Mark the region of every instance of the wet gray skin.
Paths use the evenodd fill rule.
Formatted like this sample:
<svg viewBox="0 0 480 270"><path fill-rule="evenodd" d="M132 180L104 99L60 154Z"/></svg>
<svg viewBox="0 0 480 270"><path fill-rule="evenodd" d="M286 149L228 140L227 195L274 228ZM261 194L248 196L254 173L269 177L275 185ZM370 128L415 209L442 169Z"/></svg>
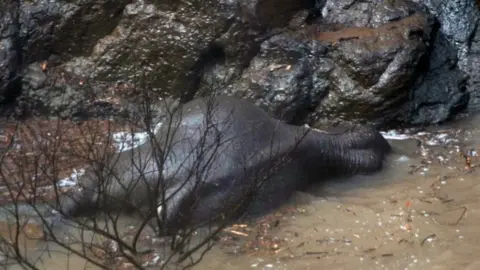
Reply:
<svg viewBox="0 0 480 270"><path fill-rule="evenodd" d="M297 190L303 189L311 183L338 175L367 174L380 170L385 156L392 148L382 135L372 128L361 127L339 134L331 134L301 126L289 125L273 118L250 102L232 97L221 96L211 99L199 98L185 104L166 121L155 135L156 142L150 141L138 147L115 155L103 169L91 168L79 179L82 190L59 197L59 212L49 218L52 225L63 219L94 215L102 211L131 210L151 218L160 214L164 233L169 234L184 226L226 218L233 220L239 217L259 215L280 206ZM164 156L163 170L159 169L162 162Z"/></svg>

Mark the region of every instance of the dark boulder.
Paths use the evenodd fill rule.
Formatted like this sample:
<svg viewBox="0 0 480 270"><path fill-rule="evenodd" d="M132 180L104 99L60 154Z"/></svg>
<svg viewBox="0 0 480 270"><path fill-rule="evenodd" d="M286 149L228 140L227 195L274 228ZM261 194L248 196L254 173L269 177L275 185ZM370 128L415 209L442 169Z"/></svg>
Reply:
<svg viewBox="0 0 480 270"><path fill-rule="evenodd" d="M329 55L339 67L332 75L332 81L336 83L336 87L322 103L317 110L320 116L326 116L336 114L336 118L341 120L364 119L382 122L390 120L408 98L410 88L417 75L417 68L422 58L427 51L431 33L432 21L430 17L422 13L417 13L405 18L384 24L376 28L357 27L353 28L347 28L334 32L325 32L317 34L317 39L328 42L333 46Z"/></svg>
<svg viewBox="0 0 480 270"><path fill-rule="evenodd" d="M312 40L306 40L294 39L289 33L273 37L262 44L260 52L251 62L249 67L244 72L240 80L219 92L223 94L233 95L250 99L258 105L275 116L283 119L291 123L299 124L305 122L307 116L314 111L321 101L328 93L330 87L329 74L336 66L326 55L327 48L319 42Z"/></svg>
<svg viewBox="0 0 480 270"><path fill-rule="evenodd" d="M328 24L341 27L378 27L386 23L402 19L420 11L425 13L426 9L422 5L414 3L408 0L398 0L392 1L378 0L366 1L344 0L327 0L321 9L322 18L318 21L323 24Z"/></svg>
<svg viewBox="0 0 480 270"><path fill-rule="evenodd" d="M19 13L19 7L18 3L8 5L2 2L0 5L0 104L12 98L21 81L20 75L21 69L21 53L18 45L19 27L18 23L13 23L16 19Z"/></svg>
<svg viewBox="0 0 480 270"><path fill-rule="evenodd" d="M99 85L92 85L80 78L70 76L64 72L55 68L43 70L40 64L36 62L29 65L24 71L22 78L22 92L16 99L16 107L13 115L18 117L35 115L38 116L50 116L68 119L76 119L95 116L100 117L107 117L111 116L115 109L113 105L116 102L110 102L106 101L105 94L109 92L106 88Z"/></svg>
<svg viewBox="0 0 480 270"><path fill-rule="evenodd" d="M274 115L290 123L320 126L364 122L379 124L393 123L422 124L440 123L450 118L467 106L472 109L480 107L480 48L479 11L474 1L460 0L401 0L391 1L317 0L254 0L250 1L202 0L181 1L107 0L45 1L22 1L18 7L11 3L0 11L0 65L5 71L0 74L0 102L17 97L22 111L38 111L67 117L96 111L100 114L117 105L103 97L117 84L128 84L145 88L154 97L170 96L184 102L210 93L233 95L248 98ZM57 85L38 69L38 63L46 60L49 66L57 65L71 76L90 82L93 90L83 91L85 87L69 83Z"/></svg>
<svg viewBox="0 0 480 270"><path fill-rule="evenodd" d="M8 3L2 3L0 7L0 66L2 70L0 74L0 102L11 97L19 96L22 92L21 81L26 68L32 63L48 59L53 55L57 55L64 59L89 53L98 39L113 30L117 23L119 14L130 0L72 1L42 1L12 1Z"/></svg>
<svg viewBox="0 0 480 270"><path fill-rule="evenodd" d="M336 45L329 54L348 76L351 80L339 87L340 97L327 97L318 109L320 115L339 115L336 119L344 120L352 117L352 113L356 114L360 119L380 123L394 120L409 124L435 124L449 119L464 108L469 101L471 107L476 106L480 79L478 53L480 49L474 49L480 39L476 38L478 30L478 6L472 1L384 1L378 0L365 2L346 0L342 1L326 1L321 8L321 16L316 22L320 36ZM342 42L346 39L358 39L359 35L369 34L360 30L365 27L375 27L376 31L388 28L388 24L394 24L416 16L418 14L430 14L426 27L403 27L407 32L401 33L409 39L408 46L387 30L379 40L391 40L401 46L397 47L380 42L367 44L362 50L357 44L352 46L350 41ZM386 118L380 120L374 115L382 115ZM385 69L386 64L391 67ZM333 71L332 75L339 74ZM330 79L334 82L340 80Z"/></svg>
<svg viewBox="0 0 480 270"><path fill-rule="evenodd" d="M466 81L463 81L453 88L451 87L449 92L458 96L464 95L461 99L463 103L468 102L468 107L471 111L480 109L480 29L480 8L477 1L471 0L413 0L417 3L425 5L428 9L436 18L439 23L439 34L440 38L436 38L439 44L434 44L437 48L442 46L448 48L449 54L455 54L454 65L450 63L446 63L443 68L443 73L437 70L433 71L437 76L432 75L432 82L427 81L427 83L439 85L435 81L438 77L448 81L452 73L464 72L467 76ZM445 87L435 88L429 90L431 91L439 90L439 96L445 95ZM443 55L435 54L431 58L440 57L441 60ZM423 123L429 123L430 120L426 119ZM462 77L465 75L453 75ZM452 81L448 85L453 86ZM440 110L444 110L441 105ZM433 58L432 61L438 61ZM453 79L454 82L459 80Z"/></svg>
<svg viewBox="0 0 480 270"><path fill-rule="evenodd" d="M349 27L336 31L322 31L319 26L313 25L300 30L273 37L262 44L260 52L252 61L240 80L222 92L250 98L280 118L292 123L308 123L315 126L333 125L346 121L357 122L365 120L383 122L389 119L384 116L396 113L408 97L410 87L416 77L415 73L420 60L427 50L427 43L430 38L432 19L420 12L399 20L384 24L376 28L364 27Z"/></svg>
<svg viewBox="0 0 480 270"><path fill-rule="evenodd" d="M157 99L147 96L151 93L145 89L137 89L132 84L118 83L104 83L89 80L67 72L60 66L45 69L44 62L40 63L35 62L29 65L24 71L22 78L22 86L23 92L16 98L15 107L1 108L4 115L10 115L18 118L33 116L77 120L85 120L93 118L102 119L135 119L135 124L144 124L144 117L150 117L155 123L167 114L173 112L178 106L178 100L168 98L162 99ZM144 110L148 108L148 113Z"/></svg>
<svg viewBox="0 0 480 270"><path fill-rule="evenodd" d="M270 28L286 26L296 11L311 7L312 1L285 0L280 2L272 0L266 1L224 1L220 0L194 1L154 1L150 4L139 0L127 6L120 22L113 32L99 41L89 57L74 59L66 65L67 69L79 75L86 75L97 80L138 82L141 78L146 78L149 82L152 91L167 95L169 94L187 100L193 98L198 89L203 75L218 66L231 71L234 75L238 75L256 53L263 34Z"/></svg>
<svg viewBox="0 0 480 270"><path fill-rule="evenodd" d="M433 47L427 56L428 62L417 71L423 75L418 77L416 82L411 91L410 98L399 117L404 122L415 124L437 124L449 119L461 111L467 106L469 99L469 94L467 91L467 83L468 75L456 67L458 60L455 48L448 41L442 32L438 31L432 41Z"/></svg>

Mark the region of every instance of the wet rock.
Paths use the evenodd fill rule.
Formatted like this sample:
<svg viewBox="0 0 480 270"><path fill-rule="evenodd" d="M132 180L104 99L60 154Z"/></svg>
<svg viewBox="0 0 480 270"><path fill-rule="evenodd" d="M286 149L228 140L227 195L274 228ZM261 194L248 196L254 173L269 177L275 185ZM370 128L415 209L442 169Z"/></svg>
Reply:
<svg viewBox="0 0 480 270"><path fill-rule="evenodd" d="M22 76L22 85L23 83L22 89L27 89L27 91L32 90L36 90L42 87L47 79L47 78L44 72L39 63L33 63L27 67L25 71L25 75Z"/></svg>
<svg viewBox="0 0 480 270"><path fill-rule="evenodd" d="M453 49L452 49L457 56L456 68L468 74L469 77L466 86L470 96L468 107L473 110L480 109L480 76L479 69L480 71L480 31L479 27L480 21L480 10L478 5L478 1L466 0L454 0L450 1L436 0L426 0L428 1L413 0L428 7L429 11L436 17L439 22L439 31L443 34L445 39Z"/></svg>
<svg viewBox="0 0 480 270"><path fill-rule="evenodd" d="M251 62L249 67L243 74L241 79L230 87L223 90L221 94L232 94L253 100L257 105L270 112L275 116L288 122L298 124L304 122L306 116L317 107L322 98L327 95L330 84L328 75L336 65L325 56L326 47L316 41L300 40L293 39L291 35L285 34L273 37L262 44L260 52Z"/></svg>
<svg viewBox="0 0 480 270"><path fill-rule="evenodd" d="M18 86L20 78L16 75L20 73L19 70L19 66L17 62L18 54L14 47L12 38L0 38L0 68L3 70L0 73L0 102L4 102L10 96L14 95L16 91L16 86Z"/></svg>
<svg viewBox="0 0 480 270"><path fill-rule="evenodd" d="M360 121L365 119L376 122L382 122L390 120L403 103L407 100L411 84L417 76L416 70L428 47L427 43L430 38L432 22L430 17L420 12L403 19L385 24L377 28L357 27L347 28L333 32L323 32L316 34L315 38L330 45L328 56L336 63L336 67L330 75L331 88L328 95L317 108L312 121L317 122L331 123L337 121Z"/></svg>
<svg viewBox="0 0 480 270"><path fill-rule="evenodd" d="M91 92L91 89L86 89L81 86L67 85L60 86L49 86L30 91L26 94L20 95L17 99L17 104L14 117L26 117L37 116L58 118L62 119L85 120L94 118L103 119L110 119L114 117L122 118L126 118L139 115L134 108L137 107L127 103L120 104L114 101L102 99L101 90L97 89ZM155 114L155 107L153 107L153 120L157 119L161 116Z"/></svg>
<svg viewBox="0 0 480 270"><path fill-rule="evenodd" d="M114 84L105 84L87 81L84 78L73 76L60 68L54 68L43 71L38 63L34 63L27 69L22 81L24 91L16 100L17 105L13 116L22 117L36 116L51 117L65 119L84 120L94 118L108 119L115 118L122 118L137 119L139 124L143 124L142 120L146 117L150 118L150 125L157 123L177 108L179 104L179 100L168 98L158 100L147 98L148 104L135 102L127 98L129 94L141 95L145 92L138 92L130 93L130 89L124 90L128 93L124 93L120 90L129 86ZM149 105L146 107L139 105ZM148 107L148 111L144 110Z"/></svg>
<svg viewBox="0 0 480 270"><path fill-rule="evenodd" d="M416 68L427 48L432 23L431 18L420 12L401 20L385 24L377 28L361 27L351 27L336 31L322 32L317 29L322 26L314 25L301 30L272 37L261 45L260 52L253 59L239 81L220 92L224 94L233 94L251 99L258 105L271 112L274 116L295 124L308 123L314 126L326 127L339 124L344 121L378 120L383 122L387 113L394 113L401 106L408 96L410 85L414 81Z"/></svg>
<svg viewBox="0 0 480 270"><path fill-rule="evenodd" d="M383 124L393 120L411 124L439 123L450 118L469 103L475 105L480 59L480 33L478 29L478 8L474 3L461 0L398 1L306 0L285 0L280 4L276 0L230 1L223 0L159 1L148 2L143 0L57 1L25 1L18 6L9 6L14 12L0 12L0 18L5 26L0 31L0 65L7 68L7 72L0 74L0 98L21 96L19 104L25 107L32 101L33 110L53 108L53 114L78 115L69 106L79 107L92 106L76 92L77 85L45 86L42 75L31 68L30 64L44 60L53 61L52 55L68 71L89 81L139 83L159 96L173 96L183 102L208 93L232 94L248 98L274 115L291 123L327 127L343 122ZM97 102L93 107L111 107L110 103ZM439 23L435 24L431 14L437 17ZM21 94L20 89L31 93Z"/></svg>
<svg viewBox="0 0 480 270"><path fill-rule="evenodd" d="M403 121L415 124L434 124L443 122L451 118L467 106L469 99L469 94L467 91L467 74L455 67L458 59L454 48L446 39L443 33L438 31L433 41L433 47L428 56L429 62L423 67L419 68L419 72L425 75L419 77L413 87L412 91L411 100L406 106L406 113L403 117L407 118Z"/></svg>
<svg viewBox="0 0 480 270"><path fill-rule="evenodd" d="M78 90L71 86L57 87L59 86L49 86L41 89L29 91L29 93L20 96L17 101L18 102L18 106L17 110L20 115L38 115L57 116L61 118L70 118L75 115L82 114L80 108L85 107L85 101L84 96L80 94Z"/></svg>
<svg viewBox="0 0 480 270"><path fill-rule="evenodd" d="M474 36L470 39L471 43L469 53L467 58L463 67L464 71L469 75L467 86L468 91L470 95L469 103L468 105L470 110L474 111L478 111L480 108L480 91L479 93L480 85L480 32L479 27L477 27Z"/></svg>
<svg viewBox="0 0 480 270"><path fill-rule="evenodd" d="M386 1L382 0L365 1L345 0L327 0L321 11L322 15L321 22L333 25L337 25L342 27L378 27L389 22L399 20L414 14L419 11L426 11L422 6L407 0Z"/></svg>
<svg viewBox="0 0 480 270"><path fill-rule="evenodd" d="M4 102L11 95L16 92L20 79L17 75L21 71L18 47L16 43L16 37L18 34L18 25L11 23L14 17L18 12L19 7L14 2L10 5L2 2L0 5L0 28L0 102Z"/></svg>
<svg viewBox="0 0 480 270"><path fill-rule="evenodd" d="M119 24L111 34L99 40L93 51L92 55L83 59L75 59L67 64L68 69L78 74L85 75L101 80L138 82L140 78L146 78L150 85L151 89L161 94L172 94L185 100L193 98L203 75L218 65L231 70L234 74L240 74L242 67L248 64L258 48L258 38L265 32L266 27L281 27L287 25L290 17L298 10L310 6L310 1L283 1L281 6L274 1L222 1L218 0L200 1L177 1L148 3L140 0L127 5Z"/></svg>
<svg viewBox="0 0 480 270"><path fill-rule="evenodd" d="M345 0L347 1L327 1L322 10L323 17L319 20L325 24L323 28L337 29L343 25L350 25L359 27L370 26L379 26L386 22L401 20L406 17L419 12L432 14L438 20L439 24L428 23L433 32L431 40L424 39L426 47L423 52L428 52L420 59L416 59L418 65L415 74L402 82L399 90L404 92L403 97L397 95L397 99L393 98L398 104L407 101L405 106L397 113L391 111L386 114L390 117L403 123L416 124L426 124L439 123L449 119L464 108L471 98L467 90L471 88L473 80L467 81L466 69L461 66L469 66L472 73L476 76L479 66L475 66L477 61L470 55L466 61L465 52L472 35L478 20L478 7L474 7L474 1L443 1L439 0L423 1L376 1L362 2ZM365 74L360 73L358 77L365 78L368 84L376 79L374 70L365 70ZM344 58L350 61L351 55L343 54ZM377 63L367 63L374 69ZM381 57L380 66L386 57ZM394 103L384 105L396 107ZM391 84L395 89L399 84Z"/></svg>
<svg viewBox="0 0 480 270"><path fill-rule="evenodd" d="M429 11L434 15L440 23L440 30L446 37L449 42L457 47L460 60L462 62L466 61L465 57L468 57L469 49L471 45L471 39L474 35L480 18L480 11L475 1L467 0L454 0L450 1L438 0L428 0L424 1L414 0L428 7Z"/></svg>
<svg viewBox="0 0 480 270"><path fill-rule="evenodd" d="M108 86L95 83L90 83L82 78L69 76L62 69L54 68L43 70L38 63L33 63L25 70L22 81L22 87L24 91L16 98L16 106L12 116L21 117L37 116L56 117L63 119L85 119L91 117L109 118L113 115L122 116L127 112L129 106L120 106L119 101L108 96L109 91Z"/></svg>
<svg viewBox="0 0 480 270"><path fill-rule="evenodd" d="M8 97L20 95L22 89L20 83L24 70L29 64L37 61L46 60L53 54L58 54L64 58L87 53L91 50L96 40L110 32L116 24L118 14L130 0L118 0L86 1L81 0L73 1L11 1L11 3L1 3L0 22L2 26L0 30L0 67L7 72L0 72L0 101Z"/></svg>

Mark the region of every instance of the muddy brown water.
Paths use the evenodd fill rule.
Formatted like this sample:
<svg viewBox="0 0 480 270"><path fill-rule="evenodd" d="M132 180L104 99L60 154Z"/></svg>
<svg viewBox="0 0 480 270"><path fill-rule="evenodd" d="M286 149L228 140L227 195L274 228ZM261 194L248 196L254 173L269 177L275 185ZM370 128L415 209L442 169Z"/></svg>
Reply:
<svg viewBox="0 0 480 270"><path fill-rule="evenodd" d="M269 236L281 244L266 249L241 252L234 246L215 246L194 269L204 270L209 269L233 270L240 269L441 269L480 269L480 231L479 227L480 221L480 168L475 168L476 163L480 165L480 158L476 156L476 151L480 146L480 115L466 118L444 126L430 128L404 140L390 140L394 150L382 172L368 176L358 176L314 185L304 193L298 193L289 205L300 211L279 217L277 226L269 232ZM43 261L37 265L42 269L97 269L78 257L59 254L42 255L37 249L39 243L31 244L26 246L31 258L42 257ZM465 159L457 152L469 150L472 157L472 170L465 168ZM2 227L2 235L6 234L6 229ZM240 242L244 236L236 235ZM15 265L8 269L21 269Z"/></svg>

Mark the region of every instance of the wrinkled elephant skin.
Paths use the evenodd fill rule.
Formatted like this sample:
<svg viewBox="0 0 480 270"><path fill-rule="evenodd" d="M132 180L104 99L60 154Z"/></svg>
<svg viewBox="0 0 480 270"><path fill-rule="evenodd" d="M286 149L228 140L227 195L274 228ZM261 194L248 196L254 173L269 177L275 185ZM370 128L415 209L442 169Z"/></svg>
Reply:
<svg viewBox="0 0 480 270"><path fill-rule="evenodd" d="M300 126L289 125L272 117L246 100L223 96L210 99L199 98L185 104L173 114L168 123L164 123L155 136L163 151L155 151L157 144L146 143L136 148L122 152L114 160L118 160L100 181L91 170L80 179L82 190L60 197L60 213L67 217L91 216L101 211L110 211L130 208L141 209L141 213L155 217L157 210L165 218L163 223L167 232L192 224L218 220L220 216L234 219L244 215L258 215L281 205L297 190L304 188L310 183L341 174L368 174L380 170L385 156L390 150L390 146L380 133L372 129L363 127L339 134L332 134ZM155 156L164 153L164 165L161 171ZM158 191L162 187L166 194L160 197ZM56 214L51 220L61 220L60 214ZM159 203L159 197L165 198L166 204Z"/></svg>

